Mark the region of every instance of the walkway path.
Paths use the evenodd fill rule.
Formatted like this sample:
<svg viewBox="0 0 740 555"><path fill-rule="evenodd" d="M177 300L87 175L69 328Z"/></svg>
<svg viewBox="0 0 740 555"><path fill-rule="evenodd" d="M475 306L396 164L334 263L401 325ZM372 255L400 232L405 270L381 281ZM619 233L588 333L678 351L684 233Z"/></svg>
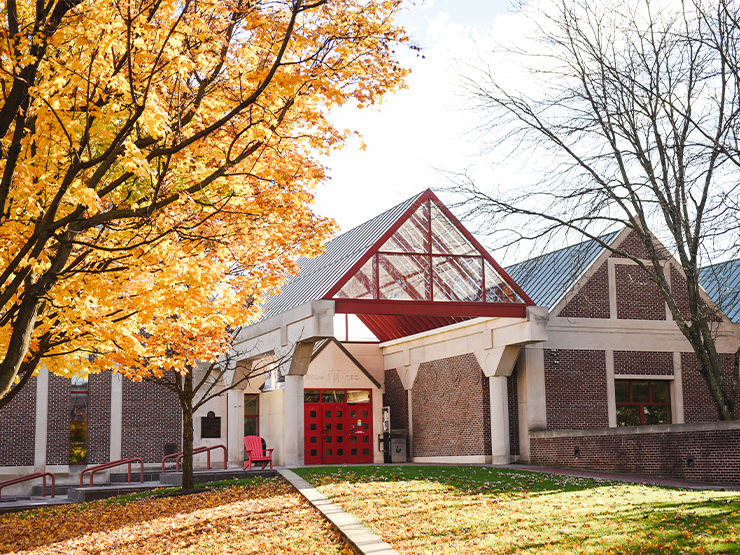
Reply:
<svg viewBox="0 0 740 555"><path fill-rule="evenodd" d="M276 468L277 472L290 483L317 509L331 522L339 529L340 533L346 537L350 543L360 554L369 555L399 555L397 551L373 533L364 525L330 501L307 482L292 471L284 468Z"/></svg>

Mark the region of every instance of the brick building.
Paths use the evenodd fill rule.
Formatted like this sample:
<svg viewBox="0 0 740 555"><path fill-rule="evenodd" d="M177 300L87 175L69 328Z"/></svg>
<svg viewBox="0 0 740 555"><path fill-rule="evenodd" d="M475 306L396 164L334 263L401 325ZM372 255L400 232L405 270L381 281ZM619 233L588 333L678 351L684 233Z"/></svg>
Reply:
<svg viewBox="0 0 740 555"><path fill-rule="evenodd" d="M230 465L241 466L244 434L259 434L273 449L276 464L383 463L376 436L384 429L384 407L389 407L389 427L406 433L409 461L504 464L515 461L740 482L740 422L715 423L717 417L690 348L677 328L657 288L634 262L589 241L503 269L430 191L423 192L328 243L325 255L301 262L301 272L287 281L280 294L267 300L263 319L241 331L233 348L239 362L226 381L237 380L255 364L274 364L269 375L243 383L202 407L195 416L195 446L226 444ZM165 448L181 448L181 415L175 395L153 384L128 382L119 376L96 375L78 384L43 372L1 413L6 426L0 451L0 475L9 476L46 469L71 476L89 464L137 455L157 465ZM717 345L728 372L740 343L740 303L726 292L738 289L740 264L728 263L701 274L716 304L707 296L719 337ZM604 237L606 242L642 259L644 247L628 229ZM678 295L683 285L682 271L666 252L663 262ZM79 431L78 413L85 415L84 446Z"/></svg>
<svg viewBox="0 0 740 555"><path fill-rule="evenodd" d="M53 375L43 368L37 377L32 378L15 399L0 411L0 418L4 423L0 444L0 480L42 471L54 472L58 483L76 483L80 472L88 466L128 457L141 457L150 467L160 464L165 446L176 451L182 447L182 422L179 402L173 393L161 386L147 382L134 382L110 373L93 374L83 380L72 380ZM27 482L8 492L27 492L33 484Z"/></svg>

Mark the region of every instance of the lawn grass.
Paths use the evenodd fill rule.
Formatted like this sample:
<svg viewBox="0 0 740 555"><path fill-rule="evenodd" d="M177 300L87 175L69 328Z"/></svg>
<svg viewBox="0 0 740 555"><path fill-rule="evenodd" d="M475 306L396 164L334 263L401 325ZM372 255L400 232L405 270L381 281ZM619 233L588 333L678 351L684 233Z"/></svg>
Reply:
<svg viewBox="0 0 740 555"><path fill-rule="evenodd" d="M205 490L190 495L162 496L170 490L157 490L75 505L58 506L21 513L0 515L0 553L85 555L112 554L217 554L228 553L251 554L320 554L335 555L351 553L331 525L290 486L280 478L257 478L199 485Z"/></svg>
<svg viewBox="0 0 740 555"><path fill-rule="evenodd" d="M557 553L667 553L740 553L740 493L647 486L522 471L480 467L424 466L311 467L294 470L365 524L402 554Z"/></svg>

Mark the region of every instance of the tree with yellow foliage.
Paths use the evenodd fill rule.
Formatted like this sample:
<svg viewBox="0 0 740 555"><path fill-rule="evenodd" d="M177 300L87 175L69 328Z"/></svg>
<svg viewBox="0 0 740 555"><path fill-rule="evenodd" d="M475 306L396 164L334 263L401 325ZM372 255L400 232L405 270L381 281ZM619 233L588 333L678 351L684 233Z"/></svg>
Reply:
<svg viewBox="0 0 740 555"><path fill-rule="evenodd" d="M37 0L1 0L4 23L0 38L0 287L0 406L5 405L41 364L63 376L114 369L135 379L169 370L183 372L197 361L214 360L229 344L228 327L247 323L258 314L257 301L295 268L295 257L316 254L333 230L333 223L312 213L313 189L325 179L325 169L315 158L341 146L348 132L335 129L327 117L331 109L351 101L364 108L402 85L406 71L399 66L394 48L408 39L394 21L402 0Z"/></svg>

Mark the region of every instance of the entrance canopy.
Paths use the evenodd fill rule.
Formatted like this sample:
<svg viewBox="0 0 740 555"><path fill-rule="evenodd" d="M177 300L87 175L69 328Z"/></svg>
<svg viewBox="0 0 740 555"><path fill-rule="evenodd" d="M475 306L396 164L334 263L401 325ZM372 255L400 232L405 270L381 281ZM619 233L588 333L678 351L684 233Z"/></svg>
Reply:
<svg viewBox="0 0 740 555"><path fill-rule="evenodd" d="M271 316L312 300L334 300L336 313L355 314L380 341L389 341L477 317L525 317L526 307L535 305L531 300L441 202L431 190L427 190L354 229L339 236L327 244L326 253L315 258L300 260L301 272L287 281L281 293L270 299L265 307L266 316Z"/></svg>

